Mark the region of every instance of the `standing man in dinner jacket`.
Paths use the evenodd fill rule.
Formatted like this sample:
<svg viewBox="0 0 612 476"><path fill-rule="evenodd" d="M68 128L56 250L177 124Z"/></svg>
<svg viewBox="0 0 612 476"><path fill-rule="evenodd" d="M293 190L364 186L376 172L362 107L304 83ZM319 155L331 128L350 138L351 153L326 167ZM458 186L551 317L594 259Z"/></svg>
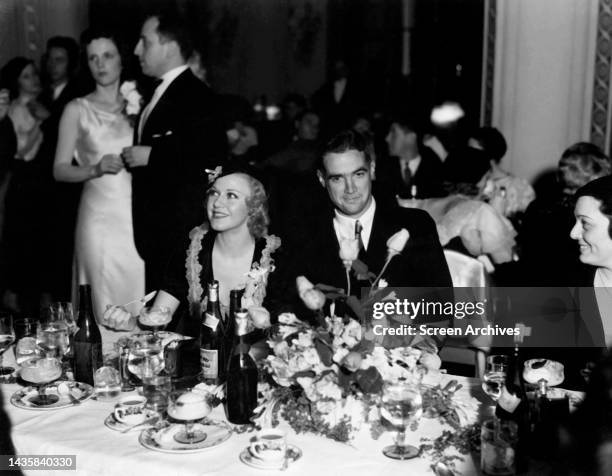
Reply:
<svg viewBox="0 0 612 476"><path fill-rule="evenodd" d="M132 202L135 245L145 263L146 291L158 290L170 255L179 240L184 239L192 228L204 221L204 202L206 179L205 169L213 169L226 158L226 138L217 114L217 99L210 89L193 75L186 62L192 52L190 39L180 19L172 13L165 12L149 16L144 22L135 52L146 75L157 78L159 82L150 101L143 109L135 130L135 146L124 149L123 157L132 174Z"/></svg>
<svg viewBox="0 0 612 476"><path fill-rule="evenodd" d="M320 184L327 190L332 206L314 221L307 235L308 239L300 251L301 257L298 261L297 274L306 276L311 282L325 284L342 289L346 289L346 275L344 266L339 256L340 240L344 238L359 238L363 245L359 258L376 276L382 270L387 256L387 240L404 227L410 235L402 253L392 259L383 276L390 287L400 287L421 288L418 295L428 300L452 302L453 298L451 278L434 222L425 211L378 204L372 194L372 165L367 139L358 133L348 129L334 137L327 145L320 160L317 173ZM359 295L362 287L370 283L356 280L355 273L350 272L352 294Z"/></svg>

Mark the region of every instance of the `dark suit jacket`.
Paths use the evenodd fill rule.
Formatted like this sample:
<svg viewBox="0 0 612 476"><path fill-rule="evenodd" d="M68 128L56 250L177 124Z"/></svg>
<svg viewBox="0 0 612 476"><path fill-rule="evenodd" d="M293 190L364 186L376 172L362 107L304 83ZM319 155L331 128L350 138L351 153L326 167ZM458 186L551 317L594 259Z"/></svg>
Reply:
<svg viewBox="0 0 612 476"><path fill-rule="evenodd" d="M146 290L157 290L174 245L195 226L204 221L204 202L207 179L205 169L213 169L225 160L227 147L225 134L218 116L216 95L187 69L171 83L151 112L143 129L139 145L152 146L148 166L132 168L133 210L134 233L136 248L146 264ZM134 131L138 135L138 125Z"/></svg>
<svg viewBox="0 0 612 476"><path fill-rule="evenodd" d="M394 195L398 195L406 198L410 197L411 185L416 185L417 189L417 198L423 198L440 197L445 195L443 184L444 177L443 164L435 153L429 147L423 146L420 149L421 161L415 174L412 176L410 185L406 185L403 179L400 161L397 157L388 157L377 164L377 179L392 189Z"/></svg>
<svg viewBox="0 0 612 476"><path fill-rule="evenodd" d="M449 271L439 240L434 222L428 214L422 210L384 207L377 203L373 224L367 251L361 259L376 276L384 265L387 253L386 241L395 233L403 228L408 230L410 237L402 253L392 259L383 276L390 287L411 287L410 294L407 298L417 302L421 299L444 303L453 301L452 282ZM339 245L333 225L333 210L329 209L319 220L304 240L304 248L298 250L300 257L296 258L295 275L303 275L315 284L320 283L346 289L346 276L344 267L339 257ZM351 295L361 295L362 288L368 286L369 282L357 281L355 273L351 272ZM437 325L449 324L449 316L441 320L439 315L431 315L422 321L412 320L411 324L435 321Z"/></svg>

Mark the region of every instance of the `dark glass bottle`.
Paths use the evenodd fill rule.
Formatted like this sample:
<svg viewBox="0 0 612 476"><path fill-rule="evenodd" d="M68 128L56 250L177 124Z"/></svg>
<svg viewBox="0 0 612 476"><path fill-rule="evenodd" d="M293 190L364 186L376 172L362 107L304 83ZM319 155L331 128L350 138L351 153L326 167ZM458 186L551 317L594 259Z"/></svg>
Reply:
<svg viewBox="0 0 612 476"><path fill-rule="evenodd" d="M205 383L216 384L223 380L224 372L222 365L224 361L224 337L222 329L222 318L219 306L218 295L219 286L218 281L215 280L208 285L208 301L206 310L202 319L202 323L200 335L200 360L202 368L202 377Z"/></svg>
<svg viewBox="0 0 612 476"><path fill-rule="evenodd" d="M498 405L496 409L496 416L501 420L507 420L514 421L517 425L517 435L518 439L516 447L515 461L517 473L522 473L528 470L529 450L531 439L531 415L530 406L525 387L524 381L522 375L524 363L520 355L520 349L518 345L515 345L511 371L506 384L508 391L515 397L515 401L510 408L505 409L502 400L498 401Z"/></svg>
<svg viewBox="0 0 612 476"><path fill-rule="evenodd" d="M257 405L257 393L258 371L255 362L249 354L249 345L246 339L248 328L248 313L244 310L235 313L235 339L232 354L228 364L227 373L226 404L226 417L233 424L249 424L254 410Z"/></svg>
<svg viewBox="0 0 612 476"><path fill-rule="evenodd" d="M74 358L75 380L92 385L94 384L94 372L103 365L102 342L101 335L92 310L91 289L90 285L79 285L79 307L77 324L78 330L74 337Z"/></svg>

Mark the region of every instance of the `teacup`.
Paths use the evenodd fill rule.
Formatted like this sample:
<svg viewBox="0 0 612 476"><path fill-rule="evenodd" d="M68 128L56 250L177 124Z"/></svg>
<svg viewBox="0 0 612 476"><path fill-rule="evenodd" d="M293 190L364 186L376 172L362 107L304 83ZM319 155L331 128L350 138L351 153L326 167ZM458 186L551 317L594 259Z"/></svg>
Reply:
<svg viewBox="0 0 612 476"><path fill-rule="evenodd" d="M257 435L255 441L252 442L249 448L250 452L254 457L266 462L280 462L285 458L287 448L285 434L283 431L275 429L263 429Z"/></svg>
<svg viewBox="0 0 612 476"><path fill-rule="evenodd" d="M145 397L139 396L128 396L121 399L116 405L114 409L114 416L116 420L122 423L130 425L136 425L142 423L146 418L145 407L147 400Z"/></svg>

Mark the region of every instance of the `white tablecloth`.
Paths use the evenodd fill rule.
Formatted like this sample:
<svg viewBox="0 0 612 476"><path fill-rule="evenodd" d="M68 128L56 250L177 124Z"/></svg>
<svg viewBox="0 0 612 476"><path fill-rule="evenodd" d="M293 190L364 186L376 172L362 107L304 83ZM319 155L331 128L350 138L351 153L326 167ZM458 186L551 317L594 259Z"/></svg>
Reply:
<svg viewBox="0 0 612 476"><path fill-rule="evenodd" d="M254 433L235 434L223 444L199 453L175 455L157 452L142 447L138 441L139 431L123 434L106 428L103 423L115 403L90 400L78 406L51 411L36 411L17 408L10 404L10 396L20 387L16 384L0 385L6 410L12 423L11 434L18 455L76 455L77 471L49 471L49 475L144 475L148 476L197 475L245 475L262 476L279 472L251 468L240 462L238 453L248 445ZM369 428L364 427L351 444L343 444L321 437L308 434L297 435L287 426L287 442L301 447L304 455L284 472L288 475L338 476L381 475L431 475L430 461L417 458L407 461L397 461L386 458L381 452L384 446L391 443L394 435L386 432L377 442L370 437ZM418 446L421 436L436 437L444 428L435 420L422 418L418 432L407 432L406 442ZM444 376L445 382L454 377L465 386L459 392L470 393L485 402L478 380L462 377ZM463 463L458 463L459 474L466 476L479 474L471 456L467 454ZM211 418L223 418L223 408L219 407L211 414ZM43 471L31 471L32 476L42 476L47 473ZM13 352L9 350L5 355L8 364Z"/></svg>

